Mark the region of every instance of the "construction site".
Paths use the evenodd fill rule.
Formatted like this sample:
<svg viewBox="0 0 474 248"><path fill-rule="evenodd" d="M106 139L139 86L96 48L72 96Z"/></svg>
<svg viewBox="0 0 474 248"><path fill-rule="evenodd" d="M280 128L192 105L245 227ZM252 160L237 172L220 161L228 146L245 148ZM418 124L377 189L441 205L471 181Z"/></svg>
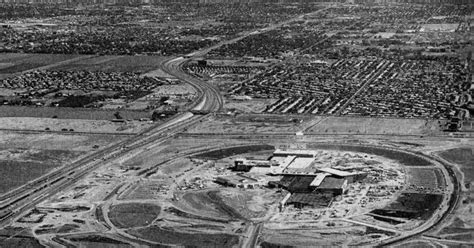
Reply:
<svg viewBox="0 0 474 248"><path fill-rule="evenodd" d="M473 102L474 84L472 54L473 5L464 0L418 1L311 1L201 1L191 4L184 1L113 1L76 5L71 1L41 1L36 6L32 1L0 1L0 35L0 247L272 247L474 247L474 161Z"/></svg>

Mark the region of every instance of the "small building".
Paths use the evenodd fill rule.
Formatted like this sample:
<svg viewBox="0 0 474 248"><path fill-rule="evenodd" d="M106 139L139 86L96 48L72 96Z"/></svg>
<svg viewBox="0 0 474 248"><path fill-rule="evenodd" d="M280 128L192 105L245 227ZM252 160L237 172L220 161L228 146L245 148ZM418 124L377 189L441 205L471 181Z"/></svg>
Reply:
<svg viewBox="0 0 474 248"><path fill-rule="evenodd" d="M233 170L238 171L243 171L247 172L254 167L267 167L278 166L278 162L277 161L263 160L251 160L243 158L239 158L234 161L234 165Z"/></svg>
<svg viewBox="0 0 474 248"><path fill-rule="evenodd" d="M259 186L260 182L256 179L249 177L241 175L232 175L228 176L216 177L215 182L224 186L229 187L250 188L255 188Z"/></svg>

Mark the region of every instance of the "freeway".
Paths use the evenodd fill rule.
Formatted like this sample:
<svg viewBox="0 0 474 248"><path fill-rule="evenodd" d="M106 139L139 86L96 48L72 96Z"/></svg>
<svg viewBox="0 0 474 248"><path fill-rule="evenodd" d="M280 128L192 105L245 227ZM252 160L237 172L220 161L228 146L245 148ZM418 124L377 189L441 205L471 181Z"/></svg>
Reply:
<svg viewBox="0 0 474 248"><path fill-rule="evenodd" d="M214 112L219 111L222 107L224 102L223 98L220 94L218 89L214 86L208 83L197 78L191 76L183 71L182 66L189 60L182 57L177 58L165 61L161 64L161 67L165 72L174 76L193 86L198 92L199 96L197 100L191 107L191 111Z"/></svg>
<svg viewBox="0 0 474 248"><path fill-rule="evenodd" d="M305 17L321 12L331 7L332 6L327 7L310 13L303 14L279 23L273 24L261 29L248 31L239 36L232 39L223 41L213 46L188 54L184 56L172 59L162 62L161 66L162 70L169 74L190 84L197 90L200 96L199 100L190 108L194 111L204 111L202 112L210 111L212 112L221 110L224 101L216 86L212 85L207 82L191 76L182 69L183 65L185 64L193 58L201 57L213 50L221 47L225 45L237 42L247 37L271 31L296 21L304 20Z"/></svg>
<svg viewBox="0 0 474 248"><path fill-rule="evenodd" d="M9 214L1 217L0 222L0 228L5 227L15 219L23 215L37 204L68 187L99 167L110 162L115 159L137 153L155 145L155 144L169 139L186 128L204 118L204 115L197 115L187 112L177 116L164 124L155 126L145 132L124 141L111 146L78 161L64 166L57 170L10 193L3 195L0 199L0 211L9 211Z"/></svg>
<svg viewBox="0 0 474 248"><path fill-rule="evenodd" d="M73 184L92 171L107 163L114 159L132 154L139 151L145 150L157 143L169 139L187 127L204 118L202 115L196 115L193 113L207 113L216 112L221 110L224 102L223 98L216 87L206 82L193 77L189 75L182 70L182 66L192 57L202 56L212 50L227 44L233 43L252 35L272 30L294 21L301 20L306 16L317 12L301 15L283 22L269 26L263 29L251 31L233 39L222 42L214 46L195 52L184 57L180 57L165 61L161 65L162 70L192 85L197 91L199 96L192 105L189 112L183 113L163 124L154 126L137 135L118 143L105 148L98 152L70 164L66 165L42 177L8 193L0 196L0 228L5 226L15 219L23 215L39 203Z"/></svg>

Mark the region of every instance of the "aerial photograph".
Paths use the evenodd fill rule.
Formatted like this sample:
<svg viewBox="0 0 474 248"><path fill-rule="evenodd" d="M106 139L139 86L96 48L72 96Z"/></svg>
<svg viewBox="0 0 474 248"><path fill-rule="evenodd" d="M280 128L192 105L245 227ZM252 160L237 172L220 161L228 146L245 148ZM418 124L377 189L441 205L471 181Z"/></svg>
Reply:
<svg viewBox="0 0 474 248"><path fill-rule="evenodd" d="M243 248L331 247L468 248L474 245L474 0L0 0L0 248L228 247Z"/></svg>

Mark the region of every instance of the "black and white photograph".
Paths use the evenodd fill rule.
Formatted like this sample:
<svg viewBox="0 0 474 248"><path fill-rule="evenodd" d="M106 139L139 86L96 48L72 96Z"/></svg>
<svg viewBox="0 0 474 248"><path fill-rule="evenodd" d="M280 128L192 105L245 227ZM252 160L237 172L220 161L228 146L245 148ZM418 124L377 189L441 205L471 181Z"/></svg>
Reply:
<svg viewBox="0 0 474 248"><path fill-rule="evenodd" d="M209 247L224 248L355 247L434 248L474 248L474 0L0 0L0 248L86 248Z"/></svg>

